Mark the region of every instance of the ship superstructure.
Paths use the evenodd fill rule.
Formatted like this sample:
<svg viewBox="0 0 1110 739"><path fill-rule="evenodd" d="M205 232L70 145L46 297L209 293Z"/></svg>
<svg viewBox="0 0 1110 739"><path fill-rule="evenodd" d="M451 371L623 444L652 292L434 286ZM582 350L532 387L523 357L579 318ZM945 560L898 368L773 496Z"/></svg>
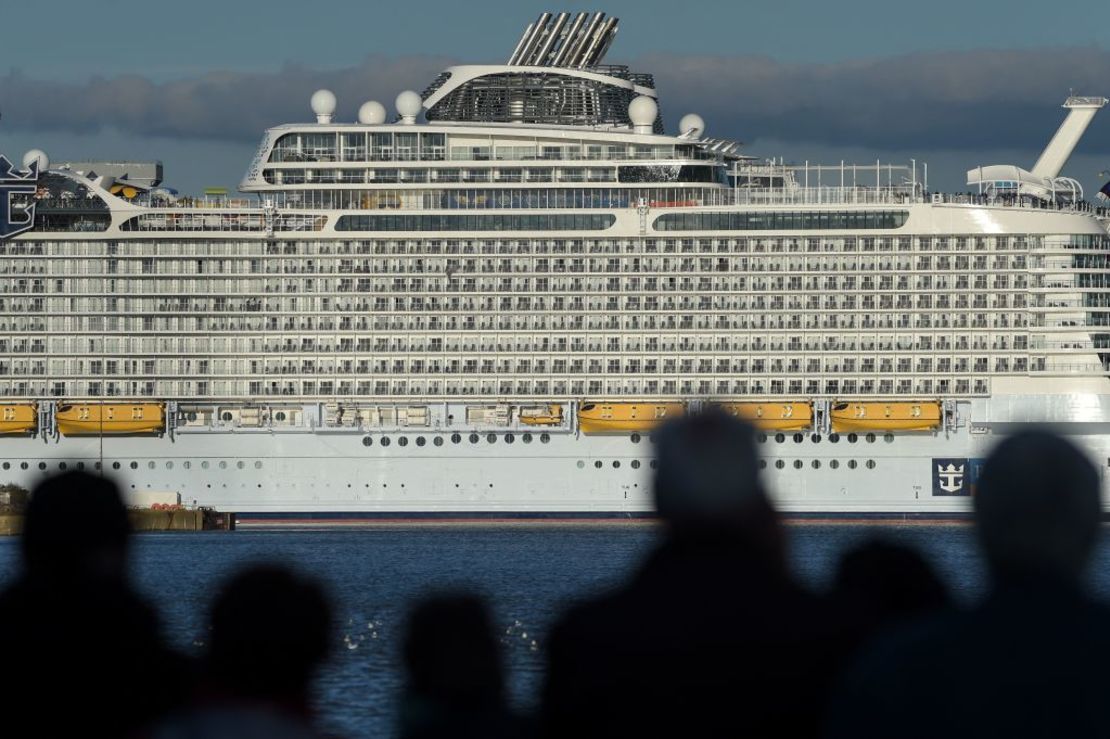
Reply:
<svg viewBox="0 0 1110 739"><path fill-rule="evenodd" d="M650 431L660 420L715 404L761 427L768 481L786 510L820 513L944 513L965 511L979 459L995 438L1027 422L1048 422L1075 436L1099 459L1110 458L1110 243L1104 222L1061 169L1103 98L1069 98L1069 116L1032 171L1013 166L976 167L967 173L971 194L930 193L920 166L792 166L743 155L737 142L707 137L700 116L686 115L675 135L665 134L652 76L602 62L618 24L600 14L545 14L527 28L506 64L448 68L424 92L399 94L393 117L376 101L361 105L356 123L335 120L335 95L321 90L311 99L315 122L270 128L240 186L243 197L184 198L151 184L50 165L42 152L30 152L19 169L0 158L0 188L9 194L0 245L0 472L22 485L63 468L107 469L135 490L178 490L186 501L249 514L633 514L649 510Z"/></svg>

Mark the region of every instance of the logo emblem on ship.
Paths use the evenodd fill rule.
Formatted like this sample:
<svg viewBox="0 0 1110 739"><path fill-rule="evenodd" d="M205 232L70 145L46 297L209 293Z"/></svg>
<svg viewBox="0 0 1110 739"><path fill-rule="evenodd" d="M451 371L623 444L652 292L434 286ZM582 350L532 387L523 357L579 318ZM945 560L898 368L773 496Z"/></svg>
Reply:
<svg viewBox="0 0 1110 739"><path fill-rule="evenodd" d="M938 465L937 469L939 487L946 492L955 494L961 492L963 488L965 465L957 465L953 463L946 465Z"/></svg>
<svg viewBox="0 0 1110 739"><path fill-rule="evenodd" d="M9 159L0 154L0 241L12 237L29 230L33 226L35 210L34 197L36 193L39 174L39 161L31 162L25 170L17 170ZM27 204L19 208L14 201L16 196L26 196L22 199Z"/></svg>

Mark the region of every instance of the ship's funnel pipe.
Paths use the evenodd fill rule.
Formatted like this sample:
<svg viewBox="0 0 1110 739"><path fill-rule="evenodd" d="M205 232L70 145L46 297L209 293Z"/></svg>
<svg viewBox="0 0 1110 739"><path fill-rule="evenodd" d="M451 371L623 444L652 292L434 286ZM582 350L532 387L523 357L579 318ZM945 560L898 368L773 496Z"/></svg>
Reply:
<svg viewBox="0 0 1110 739"><path fill-rule="evenodd" d="M563 12L558 15L547 36L543 43L541 44L537 53L535 64L542 66L548 66L547 59L565 24L569 17L569 13Z"/></svg>
<svg viewBox="0 0 1110 739"><path fill-rule="evenodd" d="M595 12L589 23L587 24L583 33L581 33L569 55L566 60L566 65L570 67L578 67L583 53L589 44L590 39L602 22L605 16L604 12Z"/></svg>
<svg viewBox="0 0 1110 739"><path fill-rule="evenodd" d="M523 65L528 65L528 61L546 26L552 15L548 12L543 12L539 17L535 23L530 36L519 53L518 64Z"/></svg>
<svg viewBox="0 0 1110 739"><path fill-rule="evenodd" d="M530 23L525 30L513 51L509 59L508 63L510 66L518 64L520 53L528 40L536 24Z"/></svg>
<svg viewBox="0 0 1110 739"><path fill-rule="evenodd" d="M610 17L593 37L590 41L590 44L583 54L581 60L578 65L580 69L596 66L600 58L598 51L604 43L609 34L613 33L618 19Z"/></svg>
<svg viewBox="0 0 1110 739"><path fill-rule="evenodd" d="M567 59L577 40L578 35L582 27L588 16L588 13L580 12L576 16L554 58L551 66L562 66L566 63Z"/></svg>
<svg viewBox="0 0 1110 739"><path fill-rule="evenodd" d="M1032 174L1049 179L1058 177L1097 111L1109 101L1104 97L1073 97L1068 98L1063 107L1069 109L1069 113L1031 170Z"/></svg>

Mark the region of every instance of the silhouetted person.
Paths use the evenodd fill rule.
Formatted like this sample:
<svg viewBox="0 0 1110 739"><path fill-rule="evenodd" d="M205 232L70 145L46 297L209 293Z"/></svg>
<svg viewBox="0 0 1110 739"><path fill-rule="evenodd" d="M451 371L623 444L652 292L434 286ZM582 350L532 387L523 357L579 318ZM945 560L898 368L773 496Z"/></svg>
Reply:
<svg viewBox="0 0 1110 739"><path fill-rule="evenodd" d="M753 429L730 416L714 412L673 421L658 430L654 492L658 513L665 523L664 539L625 587L572 609L553 630L549 648L549 672L541 706L545 736L714 736L791 737L815 734L830 685L851 644L843 622L822 600L803 591L787 573L784 531L759 479Z"/></svg>
<svg viewBox="0 0 1110 739"><path fill-rule="evenodd" d="M333 612L321 585L278 565L260 565L247 568L226 582L214 601L210 616L209 644L204 662L201 695L194 709L170 722L156 734L156 739L182 739L196 737L299 739L317 736L311 697L313 678L330 651Z"/></svg>
<svg viewBox="0 0 1110 739"><path fill-rule="evenodd" d="M33 492L28 505L22 537L23 573L0 597L0 633L4 642L0 683L0 700L6 708L1 731L5 736L128 736L147 726L178 705L191 687L185 662L163 645L154 613L133 591L128 581L129 518L117 488L110 480L75 471L44 480Z"/></svg>
<svg viewBox="0 0 1110 739"><path fill-rule="evenodd" d="M1098 535L1100 514L1099 475L1089 460L1068 441L1045 431L1027 431L1001 442L985 462L974 502L977 533L993 582L988 596L972 610L952 612L918 624L875 644L847 677L831 712L828 734L833 737L1075 737L1110 736L1110 610L1091 600L1082 587L1082 575Z"/></svg>
<svg viewBox="0 0 1110 739"><path fill-rule="evenodd" d="M441 737L488 737L493 738L522 736L522 724L507 709L501 653L487 606L480 597L462 594L446 594L428 598L417 605L410 614L403 648L407 679L400 711L400 738L405 739L433 739Z"/></svg>
<svg viewBox="0 0 1110 739"><path fill-rule="evenodd" d="M847 608L854 609L861 620L860 627L866 627L871 636L891 627L933 614L950 606L951 602L948 591L933 569L917 550L901 544L876 539L852 548L841 557L834 580L833 595Z"/></svg>

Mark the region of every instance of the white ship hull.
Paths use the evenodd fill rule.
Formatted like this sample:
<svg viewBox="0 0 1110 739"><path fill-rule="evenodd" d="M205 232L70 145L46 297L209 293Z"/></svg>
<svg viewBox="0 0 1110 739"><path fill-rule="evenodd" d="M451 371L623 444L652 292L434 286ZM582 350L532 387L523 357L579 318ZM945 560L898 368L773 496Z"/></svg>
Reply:
<svg viewBox="0 0 1110 739"><path fill-rule="evenodd" d="M29 487L62 469L96 469L97 463L127 491L165 491L179 493L184 503L238 514L241 520L382 517L630 517L651 514L651 443L647 435L588 435L569 430L433 427L399 429L184 429L157 437L8 438L0 447L4 479ZM1008 419L1035 413L1050 423L1054 412L1068 414L1072 421L1057 427L1100 461L1110 454L1110 396L1060 396L1046 408L1044 399L1014 397L1005 402L977 401L958 404L958 426L938 432L840 435L835 443L829 435L768 433L761 447L764 479L783 513L840 516L949 516L969 513L976 466L1000 436L1028 425ZM1089 410L1083 423L1075 410L1084 405Z"/></svg>

